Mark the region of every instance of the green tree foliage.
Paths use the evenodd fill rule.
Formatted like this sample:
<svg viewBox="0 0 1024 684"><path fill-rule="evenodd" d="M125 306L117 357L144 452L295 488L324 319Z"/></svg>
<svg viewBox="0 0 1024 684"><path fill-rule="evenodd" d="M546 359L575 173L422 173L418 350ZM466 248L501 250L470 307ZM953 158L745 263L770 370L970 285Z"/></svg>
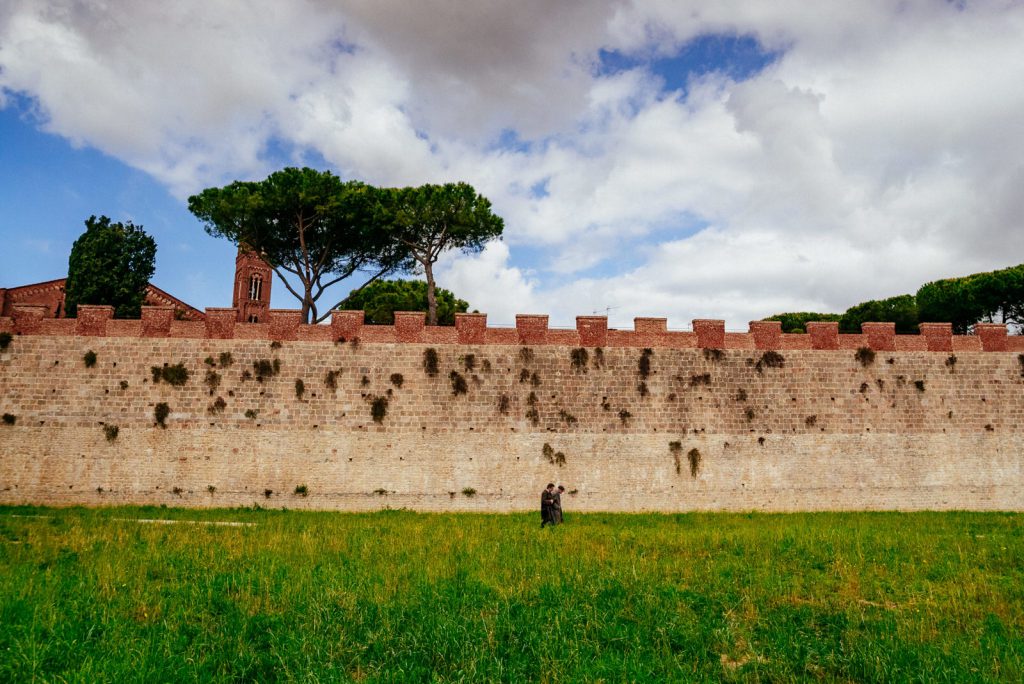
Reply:
<svg viewBox="0 0 1024 684"><path fill-rule="evenodd" d="M916 294L921 321L951 322L955 333L966 334L974 324L983 321L1019 324L1024 323L1024 264L1009 268L935 281L923 285Z"/></svg>
<svg viewBox="0 0 1024 684"><path fill-rule="evenodd" d="M75 242L71 250L65 292L66 316L74 317L80 304L113 306L117 318L136 318L140 316L146 288L155 271L156 242L141 227L128 222L113 222L106 216L92 216L85 222L86 230Z"/></svg>
<svg viewBox="0 0 1024 684"><path fill-rule="evenodd" d="M250 182L237 181L221 188L209 188L189 198L189 210L205 223L206 232L217 237L225 237L237 245L258 252L275 271L290 293L300 301L304 322L319 322L327 317L334 306L328 306L321 315L317 302L328 288L362 270L371 272L370 282L394 270L406 252L396 255L374 224L374 215L378 210L379 190L355 181L343 182L333 174L308 168L284 168L262 181ZM296 288L285 274L291 276L299 282Z"/></svg>
<svg viewBox="0 0 1024 684"><path fill-rule="evenodd" d="M894 322L897 334L915 334L919 332L918 326L919 320L915 296L907 294L880 300L870 300L851 307L840 318L839 325L840 333L861 333L861 324L865 322Z"/></svg>
<svg viewBox="0 0 1024 684"><path fill-rule="evenodd" d="M831 322L840 321L841 315L839 314L804 312L794 312L790 313L783 313L774 315L762 320L771 321L780 321L783 333L806 333L806 323L822 321Z"/></svg>
<svg viewBox="0 0 1024 684"><path fill-rule="evenodd" d="M491 203L467 183L450 183L442 185L428 185L388 190L384 192L379 219L381 227L393 249L404 256L403 269L410 271L422 271L426 278L428 323L435 326L438 321L438 313L433 266L442 253L454 249L469 253L481 251L486 242L501 236L504 226L503 220L491 211Z"/></svg>
<svg viewBox="0 0 1024 684"><path fill-rule="evenodd" d="M338 306L342 309L365 311L365 321L369 324L393 325L395 311L428 311L427 290L427 283L420 280L379 280L353 292ZM457 298L451 291L438 287L435 292L437 307L437 319L439 325L454 325L454 313L465 313L469 307L467 302Z"/></svg>

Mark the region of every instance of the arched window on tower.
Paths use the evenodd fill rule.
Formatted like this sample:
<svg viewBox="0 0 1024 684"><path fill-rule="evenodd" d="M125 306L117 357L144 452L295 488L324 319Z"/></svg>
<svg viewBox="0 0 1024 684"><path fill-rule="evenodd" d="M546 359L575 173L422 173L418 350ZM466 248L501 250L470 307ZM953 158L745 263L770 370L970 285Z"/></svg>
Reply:
<svg viewBox="0 0 1024 684"><path fill-rule="evenodd" d="M248 317L248 322L251 323L257 323L259 322L258 317L256 314L250 314Z"/></svg>
<svg viewBox="0 0 1024 684"><path fill-rule="evenodd" d="M254 274L250 277L249 286L249 299L257 301L261 300L262 286L262 277L258 274Z"/></svg>

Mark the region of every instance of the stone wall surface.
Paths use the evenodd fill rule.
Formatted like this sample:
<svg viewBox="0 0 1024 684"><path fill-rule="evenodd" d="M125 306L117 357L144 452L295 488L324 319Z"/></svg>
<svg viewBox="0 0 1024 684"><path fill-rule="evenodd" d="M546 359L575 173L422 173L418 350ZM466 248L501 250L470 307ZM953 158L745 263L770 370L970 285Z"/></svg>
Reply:
<svg viewBox="0 0 1024 684"><path fill-rule="evenodd" d="M817 331L820 348L761 351L779 339L777 330L752 327L748 342L732 345L714 325L695 326L695 333L667 333L659 320L644 335L688 335L733 349L589 347L484 343L491 331L471 320L442 336L403 320L402 337L433 336L448 343L366 341L372 334L338 344L278 325L282 343L235 334L233 338L121 337L57 334L18 334L0 357L0 412L15 417L15 424L0 424L0 503L112 505L122 503L197 506L253 505L361 510L391 507L437 510L511 511L535 508L546 481L566 484L565 509L611 511L897 509L1024 509L1024 380L1017 352L968 350L939 341L952 351L907 351L896 343L864 366L850 349L828 343L829 329ZM154 383L152 368L183 363L190 373L184 386ZM617 333L587 319L586 339L610 339ZM154 408L163 402L171 409L164 429L155 424ZM547 324L529 319L530 336L541 341ZM278 374L258 380L254 364L262 361ZM431 349L438 359L436 376L424 370ZM876 346L887 345L886 330L870 330ZM87 369L82 357L92 349L97 365ZM386 410L379 424L371 417L374 404ZM118 426L117 437L108 440L105 426Z"/></svg>

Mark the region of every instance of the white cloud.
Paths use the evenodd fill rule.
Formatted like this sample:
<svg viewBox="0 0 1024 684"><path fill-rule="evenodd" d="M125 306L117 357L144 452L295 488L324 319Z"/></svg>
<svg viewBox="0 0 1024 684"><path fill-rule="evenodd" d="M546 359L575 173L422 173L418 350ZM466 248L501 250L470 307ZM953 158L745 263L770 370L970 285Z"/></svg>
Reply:
<svg viewBox="0 0 1024 684"><path fill-rule="evenodd" d="M449 256L441 267L443 283L498 321L519 312L549 310L560 323L612 305L618 326L636 315L668 315L677 326L697 317L726 317L732 327L783 309L841 309L866 298L905 293L930 279L1021 262L1024 165L1024 7L1018 3L859 2L855 3L657 1L457 3L320 2L276 3L111 3L108 9L69 0L21 1L0 10L0 107L17 91L34 97L48 130L111 154L154 175L182 197L206 185L265 174L278 162L266 150L277 142L318 153L343 174L390 185L467 179L490 198L506 220L506 241L471 257ZM692 79L685 95L661 91L661 80L644 66L607 76L596 71L598 49L617 50L637 56L671 55L693 37L710 32L753 35L781 57L764 71L739 84L716 72ZM493 145L505 128L526 144L514 150ZM522 246L543 247L542 260L528 263L516 254Z"/></svg>

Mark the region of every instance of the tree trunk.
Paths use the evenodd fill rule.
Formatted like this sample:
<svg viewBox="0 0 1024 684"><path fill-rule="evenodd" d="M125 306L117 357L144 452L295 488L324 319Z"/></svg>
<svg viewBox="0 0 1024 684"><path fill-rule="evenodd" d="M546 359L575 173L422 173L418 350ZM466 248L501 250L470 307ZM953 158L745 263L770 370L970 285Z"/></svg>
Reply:
<svg viewBox="0 0 1024 684"><path fill-rule="evenodd" d="M427 324L432 326L437 325L437 306L435 292L435 283L432 272L432 263L429 259L424 261L424 268L427 284L427 295L428 311Z"/></svg>

